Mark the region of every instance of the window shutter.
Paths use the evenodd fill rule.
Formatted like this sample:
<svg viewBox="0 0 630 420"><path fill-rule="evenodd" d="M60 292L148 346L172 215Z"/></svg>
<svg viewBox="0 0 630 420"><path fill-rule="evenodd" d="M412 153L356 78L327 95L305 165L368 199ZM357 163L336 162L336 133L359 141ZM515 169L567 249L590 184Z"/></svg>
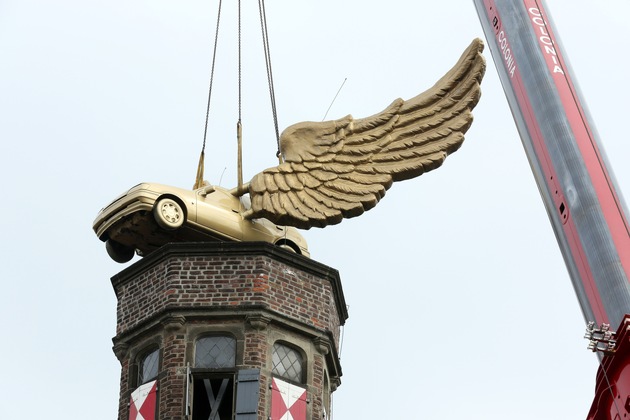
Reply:
<svg viewBox="0 0 630 420"><path fill-rule="evenodd" d="M132 392L130 400L129 415L129 420L135 420L139 419L148 420L155 420L155 416L157 403L157 381L155 380L142 385Z"/></svg>
<svg viewBox="0 0 630 420"><path fill-rule="evenodd" d="M236 420L257 420L257 416L259 397L259 383L260 369L244 369L238 371L236 389Z"/></svg>
<svg viewBox="0 0 630 420"><path fill-rule="evenodd" d="M280 420L290 418L294 420L307 420L307 394L305 388L295 385L289 383L277 378L272 378L272 385L271 412L270 420Z"/></svg>

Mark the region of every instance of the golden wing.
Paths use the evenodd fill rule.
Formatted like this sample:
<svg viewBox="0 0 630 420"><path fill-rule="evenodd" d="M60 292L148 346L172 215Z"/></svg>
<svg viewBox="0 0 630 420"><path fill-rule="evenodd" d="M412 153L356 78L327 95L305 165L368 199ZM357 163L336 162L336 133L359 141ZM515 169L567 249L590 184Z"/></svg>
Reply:
<svg viewBox="0 0 630 420"><path fill-rule="evenodd" d="M454 67L429 90L407 101L398 99L382 112L370 117L355 120L350 116L328 122L303 122L290 126L281 135L281 149L285 162L254 176L249 185L252 206L246 218L266 218L276 223L305 229L339 223L344 218L355 217L375 206L393 182L413 178L440 166L446 157L460 147L473 119L471 111L480 99L480 83L485 71L485 61L482 55L483 41L475 39Z"/></svg>

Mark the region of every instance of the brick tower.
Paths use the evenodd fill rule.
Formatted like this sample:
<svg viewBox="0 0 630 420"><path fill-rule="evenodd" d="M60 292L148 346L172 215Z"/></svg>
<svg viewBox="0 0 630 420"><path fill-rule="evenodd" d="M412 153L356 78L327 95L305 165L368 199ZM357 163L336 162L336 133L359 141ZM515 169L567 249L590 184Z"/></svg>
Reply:
<svg viewBox="0 0 630 420"><path fill-rule="evenodd" d="M325 419L330 411L330 395L340 383L341 371L338 354L340 328L348 317L338 272L334 269L266 243L181 243L166 245L113 277L112 282L118 301L116 335L113 340L115 353L121 364L119 420L151 419L170 420L212 420Z"/></svg>

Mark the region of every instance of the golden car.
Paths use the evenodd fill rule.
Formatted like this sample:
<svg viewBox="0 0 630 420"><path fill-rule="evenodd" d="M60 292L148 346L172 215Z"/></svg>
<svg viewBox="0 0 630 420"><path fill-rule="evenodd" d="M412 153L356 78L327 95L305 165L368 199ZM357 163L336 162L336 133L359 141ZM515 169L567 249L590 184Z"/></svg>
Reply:
<svg viewBox="0 0 630 420"><path fill-rule="evenodd" d="M237 197L229 190L216 186L207 185L195 190L187 190L154 183L141 183L130 189L99 212L93 224L93 228L97 236L106 243L106 249L112 260L122 263L129 261L135 253L143 257L168 242L222 241L263 241L271 243L305 256L310 257L306 241L295 228L276 225L266 219L244 219L243 214L249 207L248 196Z"/></svg>

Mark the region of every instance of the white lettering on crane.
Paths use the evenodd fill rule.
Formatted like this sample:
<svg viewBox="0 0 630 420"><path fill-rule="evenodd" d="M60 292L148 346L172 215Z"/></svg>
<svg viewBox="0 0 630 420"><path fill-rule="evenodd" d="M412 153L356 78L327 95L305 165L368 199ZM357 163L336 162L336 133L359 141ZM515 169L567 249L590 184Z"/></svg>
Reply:
<svg viewBox="0 0 630 420"><path fill-rule="evenodd" d="M564 75L564 72L559 62L557 52L546 26L545 22L539 9L535 7L530 7L528 10L531 16L531 20L538 29L539 33L539 37L538 38L546 55L549 66L553 73L559 73Z"/></svg>
<svg viewBox="0 0 630 420"><path fill-rule="evenodd" d="M498 18L495 16L492 22L495 29L495 32L497 35L498 44L502 52L502 54L507 71L510 75L510 78L513 78L516 68L515 60L511 50L506 36L503 30L500 30L500 26Z"/></svg>

